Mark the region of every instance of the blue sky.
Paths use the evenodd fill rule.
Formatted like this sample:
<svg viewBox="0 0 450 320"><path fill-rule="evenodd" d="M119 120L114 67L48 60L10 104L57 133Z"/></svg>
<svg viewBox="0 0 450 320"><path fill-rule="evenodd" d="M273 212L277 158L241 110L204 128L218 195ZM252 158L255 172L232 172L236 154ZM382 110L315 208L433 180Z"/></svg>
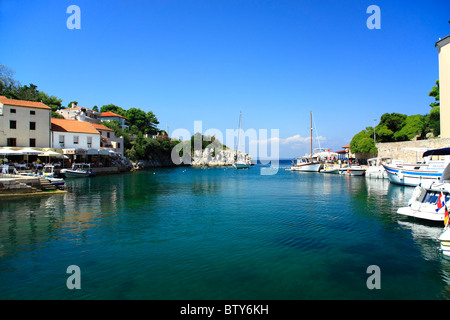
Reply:
<svg viewBox="0 0 450 320"><path fill-rule="evenodd" d="M446 0L428 1L298 0L294 1L236 0L66 1L24 1L0 0L0 32L1 38L0 63L16 71L15 78L23 84L35 83L41 91L62 98L64 105L73 100L88 108L112 103L127 109L133 107L154 111L160 121L160 128L172 130L184 128L194 133L194 121L203 121L203 129L216 128L223 131L237 127L241 109L244 129L280 129L280 157L289 158L305 154L309 148L309 118L309 109L313 111L318 136L324 137L320 145L336 150L349 143L354 134L373 124L385 113L426 114L432 101L428 94L438 77L438 53L434 46L436 41L450 34L450 2ZM65 12L69 5L78 5L81 11L81 30L70 30L65 26L69 15ZM366 11L371 4L381 8L381 30L369 30L365 23L370 16Z"/></svg>

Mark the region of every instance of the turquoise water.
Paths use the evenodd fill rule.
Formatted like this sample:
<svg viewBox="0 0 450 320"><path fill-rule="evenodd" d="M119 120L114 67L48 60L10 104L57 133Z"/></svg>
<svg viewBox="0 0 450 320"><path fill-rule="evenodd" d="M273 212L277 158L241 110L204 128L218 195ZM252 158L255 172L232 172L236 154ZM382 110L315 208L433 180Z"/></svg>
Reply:
<svg viewBox="0 0 450 320"><path fill-rule="evenodd" d="M436 239L442 229L440 224L428 224L396 215L397 208L407 204L413 188L390 185L387 181L314 173L298 173L281 170L275 176L260 175L261 165L246 170L223 168L206 169L194 168L155 169L127 174L68 180L69 194L0 201L0 299L320 299L450 299L450 261L439 253ZM68 290L66 268L75 264L81 269L81 290ZM366 283L368 278L367 267L377 264L381 273L381 289L368 290Z"/></svg>

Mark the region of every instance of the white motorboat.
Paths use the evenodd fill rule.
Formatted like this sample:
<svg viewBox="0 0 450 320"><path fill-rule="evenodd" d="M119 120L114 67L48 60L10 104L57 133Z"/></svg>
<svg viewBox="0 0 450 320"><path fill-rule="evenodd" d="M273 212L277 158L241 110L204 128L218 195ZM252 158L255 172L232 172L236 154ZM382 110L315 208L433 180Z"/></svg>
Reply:
<svg viewBox="0 0 450 320"><path fill-rule="evenodd" d="M65 185L65 180L59 176L55 169L61 167L48 164L46 165L45 165L42 171L42 175L52 184L56 186L61 186Z"/></svg>
<svg viewBox="0 0 450 320"><path fill-rule="evenodd" d="M241 169L250 168L251 166L250 164L246 163L237 163L237 162L233 164L233 167L237 169Z"/></svg>
<svg viewBox="0 0 450 320"><path fill-rule="evenodd" d="M345 167L339 168L339 173L344 175L357 176L364 176L366 169L365 169L360 166L347 166Z"/></svg>
<svg viewBox="0 0 450 320"><path fill-rule="evenodd" d="M424 161L423 163L409 164L402 161L395 161L391 164L382 163L382 164L386 171L390 182L401 185L410 186L417 186L424 182L426 183L439 181L443 173L450 161L450 148L445 148L443 149L438 149L426 151L423 155ZM437 159L433 158L437 157Z"/></svg>
<svg viewBox="0 0 450 320"><path fill-rule="evenodd" d="M447 227L445 227L443 231L439 237L438 240L440 244L440 250L445 256L449 256L450 258L450 229L447 225Z"/></svg>
<svg viewBox="0 0 450 320"><path fill-rule="evenodd" d="M339 174L339 168L337 167L332 167L325 165L321 170L320 168L320 173L335 174Z"/></svg>
<svg viewBox="0 0 450 320"><path fill-rule="evenodd" d="M366 169L365 176L366 178L379 179L388 179L388 175L385 169L382 164L383 163L390 164L393 160L389 157L378 157L376 158L372 158L367 160L368 164L368 168Z"/></svg>
<svg viewBox="0 0 450 320"><path fill-rule="evenodd" d="M433 181L421 182L419 186L416 187L410 200L407 207L402 207L397 210L397 213L402 215L433 221L438 221L443 222L445 219L445 209L441 202L449 203L450 199L450 164L442 175L440 181Z"/></svg>
<svg viewBox="0 0 450 320"><path fill-rule="evenodd" d="M95 172L92 172L90 164L74 164L71 169L61 169L60 172L62 174L66 177L92 177L96 175Z"/></svg>

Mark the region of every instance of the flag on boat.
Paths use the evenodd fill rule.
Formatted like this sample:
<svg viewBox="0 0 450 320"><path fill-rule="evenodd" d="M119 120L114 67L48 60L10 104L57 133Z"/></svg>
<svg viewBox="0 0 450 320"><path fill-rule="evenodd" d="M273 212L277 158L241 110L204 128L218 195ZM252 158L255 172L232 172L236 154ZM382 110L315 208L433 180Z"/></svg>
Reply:
<svg viewBox="0 0 450 320"><path fill-rule="evenodd" d="M445 200L445 196L443 195L442 190L441 192L438 199L436 212L438 212L442 207L446 206Z"/></svg>
<svg viewBox="0 0 450 320"><path fill-rule="evenodd" d="M444 224L446 228L449 222L449 214L446 204L445 207L445 211Z"/></svg>

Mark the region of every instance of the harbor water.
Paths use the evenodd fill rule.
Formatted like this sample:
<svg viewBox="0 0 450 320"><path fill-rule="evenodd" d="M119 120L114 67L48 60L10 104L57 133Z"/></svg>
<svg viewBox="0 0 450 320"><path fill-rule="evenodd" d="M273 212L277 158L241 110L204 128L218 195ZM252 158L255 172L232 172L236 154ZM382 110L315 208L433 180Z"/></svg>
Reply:
<svg viewBox="0 0 450 320"><path fill-rule="evenodd" d="M289 163L284 162L276 175L260 175L263 166L259 164L247 170L236 170L232 168L164 168L91 178L67 179L69 194L0 200L0 299L256 299L287 300L320 299L450 299L450 260L439 252L437 239L444 226L396 215L398 207L406 206L414 188L390 185L387 180L371 180L359 177L285 171ZM79 266L81 289L67 289L68 266ZM371 265L379 268L379 289L369 288Z"/></svg>

